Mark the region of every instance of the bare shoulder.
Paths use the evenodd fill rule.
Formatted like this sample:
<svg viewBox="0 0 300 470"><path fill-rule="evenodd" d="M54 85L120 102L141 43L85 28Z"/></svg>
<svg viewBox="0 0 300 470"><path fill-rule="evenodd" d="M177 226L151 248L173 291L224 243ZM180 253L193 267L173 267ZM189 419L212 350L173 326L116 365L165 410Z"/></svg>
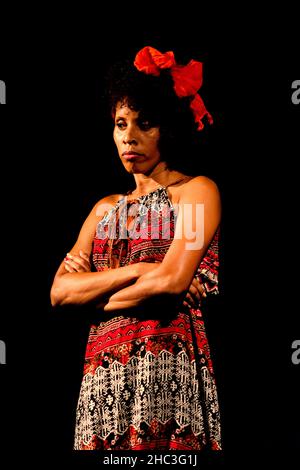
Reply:
<svg viewBox="0 0 300 470"><path fill-rule="evenodd" d="M95 205L93 209L94 214L97 218L99 217L103 217L105 213L106 213L115 206L119 199L120 200L124 195L122 194L111 194L113 195L108 195L100 199Z"/></svg>
<svg viewBox="0 0 300 470"><path fill-rule="evenodd" d="M198 198L210 196L211 197L220 197L219 190L217 185L215 181L208 177L204 176L195 176L181 186L181 190L180 199L183 198L193 196L198 199Z"/></svg>
<svg viewBox="0 0 300 470"><path fill-rule="evenodd" d="M88 216L85 220L81 228L77 241L72 250L76 253L81 249L87 253L91 253L92 241L95 234L95 228L97 224L105 215L117 202L121 195L117 194L106 196L99 200L94 206Z"/></svg>

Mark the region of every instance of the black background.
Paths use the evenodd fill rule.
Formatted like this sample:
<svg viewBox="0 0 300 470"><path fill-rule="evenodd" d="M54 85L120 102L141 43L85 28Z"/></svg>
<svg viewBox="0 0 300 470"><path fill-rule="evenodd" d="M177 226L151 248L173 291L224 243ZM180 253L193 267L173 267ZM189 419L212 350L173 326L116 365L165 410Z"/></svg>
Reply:
<svg viewBox="0 0 300 470"><path fill-rule="evenodd" d="M1 337L7 343L7 365L1 367L1 446L11 460L20 458L24 462L62 461L71 466L75 463L72 446L75 411L80 384L88 325L87 320L73 311L59 316L50 308L49 291L54 274L62 258L74 243L82 223L96 201L107 194L129 189L131 181L122 171L112 144L110 119L101 106L104 73L109 65L119 58L133 56L142 46L151 45L163 51L170 50L187 61L193 58L204 62L204 84L201 93L216 122L205 138L203 156L214 164L207 170L220 186L223 201L222 268L222 295L206 321L213 352L223 417L224 459L225 463L277 458L279 452L287 459L292 459L299 448L299 367L291 363L291 341L299 339L297 291L298 254L297 203L298 176L296 172L297 140L300 107L291 103L291 83L299 77L299 71L292 15L285 17L235 12L238 16L206 16L200 11L184 12L175 19L171 13L164 19L157 13L145 22L145 15L134 17L117 8L113 14L74 10L65 16L53 12L39 13L39 21L22 22L22 11L18 17L19 21L3 32L0 77L7 84L7 105L0 108L1 126L2 257L3 261ZM288 33L282 34L282 24L288 25Z"/></svg>

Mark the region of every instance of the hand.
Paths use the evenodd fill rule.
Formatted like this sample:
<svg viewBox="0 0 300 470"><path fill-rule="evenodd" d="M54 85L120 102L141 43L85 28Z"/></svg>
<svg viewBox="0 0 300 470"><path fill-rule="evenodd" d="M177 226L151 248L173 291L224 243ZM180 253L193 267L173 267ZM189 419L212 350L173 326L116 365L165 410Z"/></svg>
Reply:
<svg viewBox="0 0 300 470"><path fill-rule="evenodd" d="M194 277L191 284L190 285L187 293L185 298L183 302L183 305L187 306L190 308L197 308L197 306L202 304L202 298L206 298L207 296L204 286L204 285L199 282L196 277Z"/></svg>
<svg viewBox="0 0 300 470"><path fill-rule="evenodd" d="M85 253L81 250L80 250L78 255L67 253L67 255L64 260L65 264L65 270L71 273L78 272L89 272L91 271L91 267L89 257L87 253Z"/></svg>

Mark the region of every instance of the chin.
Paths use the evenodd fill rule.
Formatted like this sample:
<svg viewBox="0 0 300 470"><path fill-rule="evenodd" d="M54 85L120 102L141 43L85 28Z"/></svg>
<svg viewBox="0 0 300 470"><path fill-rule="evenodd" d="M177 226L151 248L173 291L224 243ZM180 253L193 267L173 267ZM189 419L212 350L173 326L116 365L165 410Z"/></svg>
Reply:
<svg viewBox="0 0 300 470"><path fill-rule="evenodd" d="M143 174L147 175L151 173L157 164L160 163L160 159L159 161L153 161L146 160L139 162L135 162L123 161L123 164L126 171L130 174Z"/></svg>
<svg viewBox="0 0 300 470"><path fill-rule="evenodd" d="M128 173L143 173L148 170L148 165L144 165L142 164L146 162L126 162L124 163L124 167Z"/></svg>

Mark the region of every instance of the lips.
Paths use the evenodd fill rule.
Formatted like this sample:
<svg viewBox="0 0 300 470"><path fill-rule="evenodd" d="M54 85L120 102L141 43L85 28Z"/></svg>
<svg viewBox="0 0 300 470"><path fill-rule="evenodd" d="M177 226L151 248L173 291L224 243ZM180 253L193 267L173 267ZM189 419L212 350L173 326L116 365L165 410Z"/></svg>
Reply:
<svg viewBox="0 0 300 470"><path fill-rule="evenodd" d="M145 156L142 154L137 152L133 152L129 151L127 152L123 152L122 156L127 160L134 160L142 156Z"/></svg>

